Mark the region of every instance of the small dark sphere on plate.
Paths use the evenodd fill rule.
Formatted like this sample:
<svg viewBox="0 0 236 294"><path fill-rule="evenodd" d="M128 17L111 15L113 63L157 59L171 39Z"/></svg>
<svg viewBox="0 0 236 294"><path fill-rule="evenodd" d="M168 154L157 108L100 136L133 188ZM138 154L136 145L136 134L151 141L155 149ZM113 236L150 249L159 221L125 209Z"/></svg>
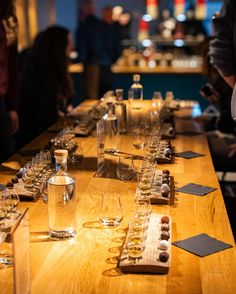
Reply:
<svg viewBox="0 0 236 294"><path fill-rule="evenodd" d="M162 262L167 262L169 258L169 254L166 252L161 252L159 255L159 260Z"/></svg>
<svg viewBox="0 0 236 294"><path fill-rule="evenodd" d="M169 195L169 191L161 191L161 193L162 197L163 197L167 198Z"/></svg>
<svg viewBox="0 0 236 294"><path fill-rule="evenodd" d="M17 177L13 177L11 180L13 184L18 183L18 178Z"/></svg>
<svg viewBox="0 0 236 294"><path fill-rule="evenodd" d="M169 179L166 177L165 176L162 180L163 185L164 184L168 184L169 186Z"/></svg>
<svg viewBox="0 0 236 294"><path fill-rule="evenodd" d="M165 231L162 231L160 238L161 236L161 240L167 240L168 241L170 237L170 236L169 232Z"/></svg>
<svg viewBox="0 0 236 294"><path fill-rule="evenodd" d="M164 174L165 174L169 175L170 173L170 171L166 169L161 172Z"/></svg>
<svg viewBox="0 0 236 294"><path fill-rule="evenodd" d="M166 157L170 157L171 155L171 149L170 148L166 148L164 152L164 154Z"/></svg>
<svg viewBox="0 0 236 294"><path fill-rule="evenodd" d="M7 188L13 188L14 186L15 185L11 182L8 182L6 185Z"/></svg>
<svg viewBox="0 0 236 294"><path fill-rule="evenodd" d="M161 225L161 231L167 231L168 232L170 228L169 224L165 223Z"/></svg>
<svg viewBox="0 0 236 294"><path fill-rule="evenodd" d="M169 217L167 216L163 216L161 219L161 223L164 224L164 223L169 224Z"/></svg>
<svg viewBox="0 0 236 294"><path fill-rule="evenodd" d="M16 174L17 179L18 178L22 178L22 172L20 171L19 170Z"/></svg>

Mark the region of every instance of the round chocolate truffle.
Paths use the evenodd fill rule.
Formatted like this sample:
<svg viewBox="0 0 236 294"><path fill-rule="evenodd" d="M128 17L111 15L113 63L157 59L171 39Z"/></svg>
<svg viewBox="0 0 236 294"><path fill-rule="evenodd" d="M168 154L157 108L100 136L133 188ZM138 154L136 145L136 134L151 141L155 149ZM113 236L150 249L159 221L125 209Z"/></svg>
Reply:
<svg viewBox="0 0 236 294"><path fill-rule="evenodd" d="M165 183L166 184L162 184L161 188L161 192L162 196L166 197L164 196L165 194L167 198L168 196L170 191L170 187Z"/></svg>
<svg viewBox="0 0 236 294"><path fill-rule="evenodd" d="M18 178L22 178L22 172L20 171L19 170L16 174L17 179Z"/></svg>
<svg viewBox="0 0 236 294"><path fill-rule="evenodd" d="M7 188L13 188L14 186L15 185L11 182L8 182L6 185Z"/></svg>
<svg viewBox="0 0 236 294"><path fill-rule="evenodd" d="M166 240L161 240L159 244L159 249L162 250L167 250L169 246L169 242Z"/></svg>
<svg viewBox="0 0 236 294"><path fill-rule="evenodd" d="M169 196L169 192L167 191L161 191L161 196L165 198L167 198Z"/></svg>
<svg viewBox="0 0 236 294"><path fill-rule="evenodd" d="M13 183L18 183L18 178L17 177L13 177L11 180L12 183L15 184Z"/></svg>
<svg viewBox="0 0 236 294"><path fill-rule="evenodd" d="M161 231L169 231L170 227L169 224L165 223L161 225Z"/></svg>
<svg viewBox="0 0 236 294"><path fill-rule="evenodd" d="M173 127L169 127L168 132L169 135L174 135L175 131Z"/></svg>
<svg viewBox="0 0 236 294"><path fill-rule="evenodd" d="M165 174L169 175L170 173L170 171L166 169L167 170L163 170L162 173Z"/></svg>
<svg viewBox="0 0 236 294"><path fill-rule="evenodd" d="M169 224L169 217L167 216L163 216L161 219L161 223L164 224L164 223Z"/></svg>
<svg viewBox="0 0 236 294"><path fill-rule="evenodd" d="M169 179L167 177L163 177L162 179L162 183L165 184L169 185Z"/></svg>
<svg viewBox="0 0 236 294"><path fill-rule="evenodd" d="M169 232L165 231L162 231L161 234L160 238L161 236L161 240L167 240L168 241L170 237L170 236Z"/></svg>
<svg viewBox="0 0 236 294"><path fill-rule="evenodd" d="M170 157L171 155L171 149L169 148L165 148L164 153L164 154L166 157Z"/></svg>
<svg viewBox="0 0 236 294"><path fill-rule="evenodd" d="M159 260L162 262L167 262L169 258L169 254L166 252L161 252L159 255Z"/></svg>

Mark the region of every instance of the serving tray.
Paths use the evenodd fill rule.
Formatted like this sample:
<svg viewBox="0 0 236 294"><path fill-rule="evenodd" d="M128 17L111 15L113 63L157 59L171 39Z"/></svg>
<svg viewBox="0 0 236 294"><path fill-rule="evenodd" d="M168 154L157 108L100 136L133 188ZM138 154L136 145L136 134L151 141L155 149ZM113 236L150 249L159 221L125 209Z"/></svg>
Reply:
<svg viewBox="0 0 236 294"><path fill-rule="evenodd" d="M151 204L159 204L170 205L174 205L175 196L174 177L170 175L169 175L165 178L168 179L168 187L165 187L168 189L169 186L169 192L165 194L165 196L164 197L162 192L163 176L163 172L166 170L155 170L155 173L154 178L152 184L151 193L150 198ZM136 192L136 196L139 196L140 192L138 187L137 186Z"/></svg>
<svg viewBox="0 0 236 294"><path fill-rule="evenodd" d="M169 232L168 230L170 236L168 240L169 245L167 250L161 250L159 246L160 246L161 236L162 231L161 228L162 227L161 220L164 215L152 213L150 219L146 242L146 246L144 251L142 255L142 258L135 262L129 259L127 252L126 245L126 239L123 245L118 265L121 271L125 273L146 273L163 274L167 274L169 270L171 262L171 228L172 224L170 216L169 218ZM169 256L168 260L164 262L160 261L159 256L161 252L166 252ZM128 230L126 238L129 232Z"/></svg>

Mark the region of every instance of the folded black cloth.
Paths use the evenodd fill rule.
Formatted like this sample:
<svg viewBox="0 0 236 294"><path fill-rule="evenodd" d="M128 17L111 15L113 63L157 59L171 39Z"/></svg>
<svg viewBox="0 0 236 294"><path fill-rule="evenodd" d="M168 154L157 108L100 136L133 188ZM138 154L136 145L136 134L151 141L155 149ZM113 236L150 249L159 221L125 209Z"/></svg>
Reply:
<svg viewBox="0 0 236 294"><path fill-rule="evenodd" d="M191 151L186 151L182 152L179 152L174 154L178 157L180 157L188 159L199 157L202 157L206 155L199 153L198 153Z"/></svg>
<svg viewBox="0 0 236 294"><path fill-rule="evenodd" d="M217 189L212 187L207 186L203 186L198 184L193 183L189 183L189 184L183 186L175 190L178 192L186 193L189 194L193 194L199 196L203 196Z"/></svg>
<svg viewBox="0 0 236 294"><path fill-rule="evenodd" d="M209 236L209 235L203 233L186 239L174 242L172 244L176 246L194 254L198 256L203 257L220 251L233 247L232 245L221 241Z"/></svg>

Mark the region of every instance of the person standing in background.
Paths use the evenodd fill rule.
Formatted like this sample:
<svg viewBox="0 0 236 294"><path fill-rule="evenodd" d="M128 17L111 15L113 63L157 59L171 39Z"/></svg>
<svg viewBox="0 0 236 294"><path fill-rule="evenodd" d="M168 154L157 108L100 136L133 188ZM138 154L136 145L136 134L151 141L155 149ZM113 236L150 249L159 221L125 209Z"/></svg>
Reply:
<svg viewBox="0 0 236 294"><path fill-rule="evenodd" d="M100 66L99 89L99 96L101 97L106 92L113 89L113 74L111 70L112 63L115 63L121 54L121 49L120 30L121 26L113 22L112 15L113 8L110 6L105 6L102 11L102 20L104 23L104 33L103 38L106 38L104 42L105 44L104 50L106 51L105 57L103 61Z"/></svg>
<svg viewBox="0 0 236 294"><path fill-rule="evenodd" d="M103 47L102 32L103 34L103 26L102 22L95 15L95 6L92 0L84 0L80 2L80 21L79 26L77 31L76 42L78 54L79 54L78 61L83 63L84 68L83 75L84 99L98 99L99 91L99 67L100 61L102 57Z"/></svg>
<svg viewBox="0 0 236 294"><path fill-rule="evenodd" d="M219 73L224 79L231 88L235 88L236 76L236 0L223 0L222 9L221 7L220 13L216 13L213 17L212 21L213 27L213 31L214 39L210 42L209 53L210 61L213 66L215 66ZM232 144L230 147L230 152L228 156L232 157L236 156L236 144ZM231 109L232 112L232 106Z"/></svg>
<svg viewBox="0 0 236 294"><path fill-rule="evenodd" d="M84 66L83 79L84 77L84 99L99 99L106 91L111 90L112 85L111 72L110 66L115 62L120 51L119 44L119 40L116 36L116 32L113 28L113 24L108 21L107 22L108 8L106 12L106 21L98 19L95 15L95 6L93 0L83 0L80 5L81 13L81 20L78 27L76 40L77 42L77 48L79 55L79 62L82 62Z"/></svg>
<svg viewBox="0 0 236 294"><path fill-rule="evenodd" d="M15 14L14 1L10 0L0 0L0 162L3 162L14 152L12 136L18 129L18 116L17 112L18 100L18 84L17 61L17 39L18 23Z"/></svg>
<svg viewBox="0 0 236 294"><path fill-rule="evenodd" d="M213 33L214 39L210 43L209 53L210 59L211 64L216 67L216 68L220 74L232 89L234 87L236 80L236 1L232 0L224 0L220 13L216 13L213 17L212 21L213 29Z"/></svg>

